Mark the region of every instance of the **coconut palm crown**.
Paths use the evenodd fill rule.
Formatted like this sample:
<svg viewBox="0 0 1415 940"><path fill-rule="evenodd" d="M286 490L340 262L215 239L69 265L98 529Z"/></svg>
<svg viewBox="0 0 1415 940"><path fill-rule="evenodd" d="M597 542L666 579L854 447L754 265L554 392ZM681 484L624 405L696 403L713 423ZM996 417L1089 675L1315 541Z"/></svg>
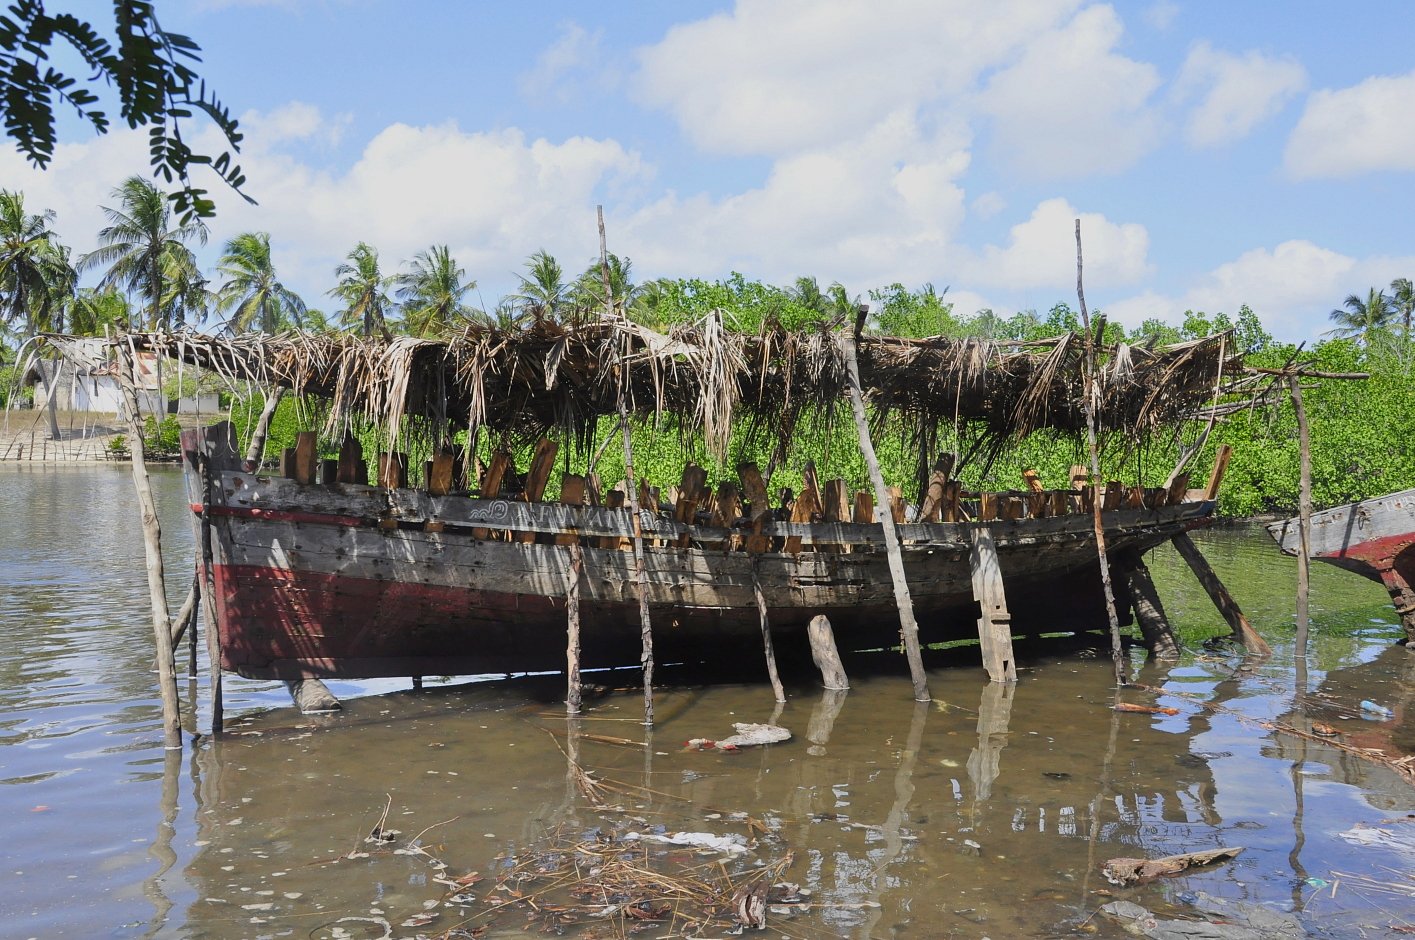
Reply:
<svg viewBox="0 0 1415 940"><path fill-rule="evenodd" d="M1379 332L1392 326L1396 316L1394 305L1384 292L1372 286L1364 299L1356 294L1349 295L1344 302L1343 307L1332 311L1329 316L1336 325L1328 334L1342 338L1356 338L1369 345Z"/></svg>
<svg viewBox="0 0 1415 940"><path fill-rule="evenodd" d="M404 327L409 334L423 337L429 333L440 334L452 331L477 312L463 303L463 297L476 286L476 280L464 282L465 272L451 256L448 246L442 244L418 253L410 263L411 271L397 277L398 294L404 313Z"/></svg>
<svg viewBox="0 0 1415 940"><path fill-rule="evenodd" d="M392 338L386 322L386 315L393 305L387 291L396 278L381 274L377 250L362 241L334 271L340 282L328 294L343 302L345 306L340 315L342 324L346 329L355 328L365 338L372 337L376 328L386 341Z"/></svg>
<svg viewBox="0 0 1415 940"><path fill-rule="evenodd" d="M52 209L35 216L25 212L23 193L0 190L0 323L29 335L42 330L61 330L65 302L75 289L76 275L68 260L68 249L58 244L56 235L48 227L56 218Z"/></svg>
<svg viewBox="0 0 1415 940"><path fill-rule="evenodd" d="M120 208L101 207L110 224L98 232L99 248L80 257L77 268L82 271L106 266L98 287L116 287L142 297L147 305L148 328L170 330L205 316L206 283L186 242L194 240L204 245L209 231L199 219L172 226L170 199L147 179L133 175L112 192Z"/></svg>
<svg viewBox="0 0 1415 940"><path fill-rule="evenodd" d="M236 235L227 242L217 267L224 281L216 293L215 309L220 314L228 316L226 328L233 333L256 329L266 333L275 333L287 328L303 328L306 309L304 301L279 281L271 256L269 233L255 232Z"/></svg>

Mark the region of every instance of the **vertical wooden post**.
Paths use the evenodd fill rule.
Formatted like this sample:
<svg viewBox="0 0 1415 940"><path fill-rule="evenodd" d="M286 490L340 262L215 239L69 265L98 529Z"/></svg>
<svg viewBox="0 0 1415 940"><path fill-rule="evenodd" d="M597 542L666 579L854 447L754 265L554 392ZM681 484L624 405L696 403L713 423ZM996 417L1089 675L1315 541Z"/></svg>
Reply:
<svg viewBox="0 0 1415 940"><path fill-rule="evenodd" d="M1100 405L1095 348L1097 338L1093 337L1083 291L1081 225L1079 217L1075 222L1075 234L1077 249L1077 289L1086 345L1084 380L1086 384L1085 403L1091 470L1097 486L1101 479L1098 455L1097 435L1098 409ZM1117 684L1123 686L1128 682L1124 664L1118 621L1106 550L1101 501L1097 499L1091 486L1091 506L1099 565L1111 635L1113 664ZM1073 467L1073 487L1075 478Z"/></svg>
<svg viewBox="0 0 1415 940"><path fill-rule="evenodd" d="M179 702L175 678L175 659L171 635L171 626L165 591L165 581L161 551L161 530L146 468L141 424L139 420L135 358L130 341L121 340L118 344L119 377L131 439L132 473L137 496L144 544L152 621L156 645L164 740L166 748L182 748Z"/></svg>
<svg viewBox="0 0 1415 940"><path fill-rule="evenodd" d="M1227 444L1221 444L1218 449L1208 483L1206 487L1204 499L1208 501L1215 500L1220 492L1221 484L1224 477L1232 455L1232 446Z"/></svg>
<svg viewBox="0 0 1415 940"><path fill-rule="evenodd" d="M770 629L767 604L760 582L758 566L760 559L754 558L752 562L752 572L754 596L759 613L761 630L763 635L764 648L769 677L777 703L787 702L784 689L779 677L774 651L774 647Z"/></svg>
<svg viewBox="0 0 1415 940"><path fill-rule="evenodd" d="M359 466L363 461L362 443L347 430L341 444L337 467L337 482L348 484L367 484L366 474L360 479Z"/></svg>
<svg viewBox="0 0 1415 940"><path fill-rule="evenodd" d="M217 614L210 515L211 477L209 436L204 429L196 453L197 469L200 476L202 499L199 534L199 572L202 583L201 609L206 630L206 641L209 663L209 678L212 713L210 732L213 738L220 738L224 730L222 674L219 627Z"/></svg>
<svg viewBox="0 0 1415 940"><path fill-rule="evenodd" d="M1121 579L1121 585L1129 597L1144 638L1152 656L1158 659L1175 659L1179 657L1180 651L1151 576L1139 550L1133 547L1126 547L1116 553L1116 567Z"/></svg>
<svg viewBox="0 0 1415 940"><path fill-rule="evenodd" d="M1299 375L1288 375L1288 383L1298 424L1300 461L1299 500L1299 532L1296 649L1295 654L1299 660L1304 660L1307 654L1309 623L1310 560L1311 548L1310 538L1312 505L1311 488L1311 451L1309 429L1302 397Z"/></svg>
<svg viewBox="0 0 1415 940"><path fill-rule="evenodd" d="M566 581L567 632L567 714L579 715L582 704L581 669L580 606L579 584L583 561L582 549L577 542L567 545L568 558Z"/></svg>
<svg viewBox="0 0 1415 940"><path fill-rule="evenodd" d="M619 400L619 413L623 443L626 479L633 529L633 549L638 585L642 644L641 665L643 672L645 725L653 726L653 641L649 602L648 578L645 563L641 522L639 516L639 500L634 476L631 435L625 398L631 378L627 374L620 377L622 383ZM605 294L605 311L607 318L614 316L602 206L597 207L601 255L601 271Z"/></svg>
<svg viewBox="0 0 1415 940"><path fill-rule="evenodd" d="M265 394L262 412L254 429L245 458L245 471L250 472L258 472L261 467L265 443L267 439L272 418L285 391L283 386L276 385Z"/></svg>
<svg viewBox="0 0 1415 940"><path fill-rule="evenodd" d="M883 528L886 549L916 701L927 701L931 699L923 666L918 637L918 629L909 592L898 533L893 520L887 513L890 498L870 436L858 369L855 333L847 329L839 333L839 342L845 358L850 396L860 447L869 471L876 496L877 507L876 514ZM856 332L862 327L865 312L863 308L857 316Z"/></svg>
<svg viewBox="0 0 1415 940"><path fill-rule="evenodd" d="M1015 658L1013 653L1011 619L1007 606L1004 585L995 545L990 528L978 525L973 531L970 558L973 592L979 606L978 632L983 663L991 682L1016 682Z"/></svg>
<svg viewBox="0 0 1415 940"><path fill-rule="evenodd" d="M849 688L848 678L839 655L829 620L822 614L811 619L808 625L808 636L812 651L813 660L822 673L823 683L826 689L845 690Z"/></svg>
<svg viewBox="0 0 1415 940"><path fill-rule="evenodd" d="M315 477L317 466L317 436L315 432L298 432L296 445L294 478L300 485L311 485L315 483Z"/></svg>
<svg viewBox="0 0 1415 940"><path fill-rule="evenodd" d="M194 610L189 614L190 620L188 626L190 633L188 639L188 648L189 656L188 673L189 677L194 678L198 675L198 660L196 611ZM194 579L192 589L195 603L201 605L200 588L200 579L198 575ZM193 702L193 710L195 713L195 702Z"/></svg>
<svg viewBox="0 0 1415 940"><path fill-rule="evenodd" d="M745 550L752 553L766 552L770 538L761 534L762 525L770 510L770 502L766 485L755 463L745 463L738 466L737 470L744 494L750 503L750 521L753 527L752 534L745 537Z"/></svg>

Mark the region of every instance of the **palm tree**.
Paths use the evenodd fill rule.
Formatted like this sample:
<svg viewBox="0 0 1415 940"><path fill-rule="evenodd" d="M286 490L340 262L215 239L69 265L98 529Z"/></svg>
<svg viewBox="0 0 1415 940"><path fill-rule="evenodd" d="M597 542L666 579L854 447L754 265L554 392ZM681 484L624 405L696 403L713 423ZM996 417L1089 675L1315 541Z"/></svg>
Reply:
<svg viewBox="0 0 1415 940"><path fill-rule="evenodd" d="M464 282L465 272L450 255L449 246L443 245L418 253L411 263L412 271L397 278L398 294L403 306L405 327L409 333L422 337L431 330L435 333L444 333L454 328L458 320L466 320L471 312L462 301L465 294L476 287L476 281Z"/></svg>
<svg viewBox="0 0 1415 940"><path fill-rule="evenodd" d="M120 331L128 329L129 305L125 297L114 288L102 290L91 288L81 288L69 303L67 331L75 335L88 336L104 335L106 326Z"/></svg>
<svg viewBox="0 0 1415 940"><path fill-rule="evenodd" d="M1387 329L1391 324L1396 314L1390 299L1381 290L1371 287L1364 302L1357 294L1348 295L1344 303L1344 309L1332 310L1329 318L1338 325L1327 334L1345 338L1357 338L1368 345L1376 338L1376 334Z"/></svg>
<svg viewBox="0 0 1415 940"><path fill-rule="evenodd" d="M78 270L107 266L98 287L119 287L144 298L148 304L148 326L152 329L171 329L185 322L189 313L204 312L205 279L201 275L194 256L185 243L193 239L204 245L209 232L200 219L171 227L170 203L166 195L149 181L133 175L111 193L119 202L120 208L101 207L111 224L98 232L99 248L79 258Z"/></svg>
<svg viewBox="0 0 1415 940"><path fill-rule="evenodd" d="M304 301L279 281L271 257L270 237L268 233L256 232L236 235L227 242L217 266L218 271L223 277L223 283L215 295L215 310L221 314L228 314L227 329L234 333L254 328L266 333L275 333L290 327L302 328L306 308Z"/></svg>
<svg viewBox="0 0 1415 940"><path fill-rule="evenodd" d="M395 279L381 275L377 250L361 241L343 263L336 268L335 273L340 279L336 287L328 291L329 295L344 302L345 308L341 313L341 323L347 328L358 328L363 338L371 338L376 327L387 342L392 338L386 323L386 313L393 305L386 291Z"/></svg>
<svg viewBox="0 0 1415 940"><path fill-rule="evenodd" d="M794 287L790 291L791 298L801 306L819 313L826 313L829 305L829 299L826 294L822 292L815 277L807 276L797 277Z"/></svg>
<svg viewBox="0 0 1415 940"><path fill-rule="evenodd" d="M55 212L48 210L38 216L25 213L23 193L0 189L0 321L12 329L21 328L26 336L39 331L62 329L62 312L65 301L74 291L77 276L69 262L68 248L58 245L56 235L47 227L55 220Z"/></svg>
<svg viewBox="0 0 1415 940"><path fill-rule="evenodd" d="M632 260L609 253L607 257L612 302L615 310L622 314L630 307L638 291L632 281ZM576 305L587 310L603 309L605 299L603 267L599 261L594 261L578 279L574 289Z"/></svg>
<svg viewBox="0 0 1415 940"><path fill-rule="evenodd" d="M530 277L516 275L520 281L520 291L507 299L520 308L534 320L554 319L563 307L569 303L571 288L563 280L563 269L553 256L542 249L531 255L525 265Z"/></svg>
<svg viewBox="0 0 1415 940"><path fill-rule="evenodd" d="M1391 298L1397 314L1401 317L1404 333L1408 338L1410 333L1412 314L1415 310L1415 285L1407 278L1399 278L1391 282Z"/></svg>

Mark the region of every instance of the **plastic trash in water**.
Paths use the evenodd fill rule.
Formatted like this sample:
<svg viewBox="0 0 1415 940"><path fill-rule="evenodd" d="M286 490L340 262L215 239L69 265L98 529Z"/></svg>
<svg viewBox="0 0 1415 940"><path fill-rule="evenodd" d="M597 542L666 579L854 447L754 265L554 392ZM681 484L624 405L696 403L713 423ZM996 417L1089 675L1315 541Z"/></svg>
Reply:
<svg viewBox="0 0 1415 940"><path fill-rule="evenodd" d="M1393 717L1393 712L1389 709L1370 701L1363 700L1360 704L1361 709L1365 712L1377 716L1383 720L1387 720Z"/></svg>

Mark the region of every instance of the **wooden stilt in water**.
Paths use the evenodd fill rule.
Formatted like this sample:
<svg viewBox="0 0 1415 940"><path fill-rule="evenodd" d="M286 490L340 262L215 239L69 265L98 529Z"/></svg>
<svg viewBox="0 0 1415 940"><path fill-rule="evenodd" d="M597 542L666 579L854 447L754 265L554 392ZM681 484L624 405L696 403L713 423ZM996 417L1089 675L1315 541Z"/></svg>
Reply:
<svg viewBox="0 0 1415 940"><path fill-rule="evenodd" d="M210 517L210 500L215 474L244 465L237 460L233 427L228 420L211 426L184 433L183 447L188 459L195 467L200 480L202 506L196 535L199 554L198 571L201 582L201 610L206 631L206 643L209 661L212 714L211 734L215 738L223 734L223 706L221 642L216 609L217 597L214 582L214 555Z"/></svg>
<svg viewBox="0 0 1415 940"><path fill-rule="evenodd" d="M624 395L628 387L620 387L619 413L625 460L625 475L628 491L627 495L633 520L633 549L638 586L642 644L641 665L643 671L645 724L653 726L653 641L649 602L648 578L645 563L641 522L639 516L639 500L634 476L631 435ZM605 294L605 313L607 317L614 317L612 293L607 258L607 246L601 205L597 207L601 254L601 270Z"/></svg>
<svg viewBox="0 0 1415 940"><path fill-rule="evenodd" d="M771 633L766 600L760 582L758 567L760 559L753 559L752 569L754 596L758 608L769 677L772 685L776 701L781 704L787 700L779 677Z"/></svg>
<svg viewBox="0 0 1415 940"><path fill-rule="evenodd" d="M893 519L888 513L891 502L870 436L860 383L856 349L856 335L863 326L866 308L862 308L858 315L854 333L848 329L838 334L841 347L846 363L849 391L860 447L872 480L877 504L876 513L884 531L886 549L916 701L930 701L930 695L923 666L912 602L904 569L899 537Z"/></svg>
<svg viewBox="0 0 1415 940"><path fill-rule="evenodd" d="M1095 483L1089 489L1090 501L1101 579L1110 629L1113 665L1117 684L1123 686L1127 681L1120 636L1119 623L1107 559L1101 500L1096 498L1095 487L1099 485L1101 478L1098 455L1096 410L1099 406L1099 383L1095 358L1095 344L1103 339L1105 316L1100 316L1096 331L1101 336L1093 336L1083 291L1081 223L1079 217L1075 221L1075 235L1077 250L1077 291L1085 338L1085 372L1086 392L1084 397L1091 468ZM1073 467L1073 487L1076 481Z"/></svg>
<svg viewBox="0 0 1415 940"><path fill-rule="evenodd" d="M973 530L970 557L974 598L978 601L980 610L978 629L983 664L991 682L1016 682L1015 660L1012 647L1011 617L1007 607L1004 586L992 533L987 526L979 526Z"/></svg>
<svg viewBox="0 0 1415 940"><path fill-rule="evenodd" d="M342 710L342 705L322 681L316 678L305 678L294 680L287 680L285 684L295 704L303 714L315 714L328 713Z"/></svg>
<svg viewBox="0 0 1415 940"><path fill-rule="evenodd" d="M1299 492L1299 534L1296 645L1295 654L1299 661L1305 659L1308 645L1312 499L1311 494L1311 447L1308 423L1301 392L1300 379L1297 375L1288 375L1288 382L1299 432L1300 471Z"/></svg>
<svg viewBox="0 0 1415 940"><path fill-rule="evenodd" d="M1175 659L1179 657L1180 650L1147 567L1139 551L1134 548L1125 548L1116 553L1116 567L1121 577L1121 585L1130 598L1138 622L1151 655L1158 659Z"/></svg>
<svg viewBox="0 0 1415 940"><path fill-rule="evenodd" d="M1172 542L1193 572L1231 628L1234 638L1238 639L1251 653L1263 656L1272 654L1269 646L1251 625L1203 555L1186 532L1173 537Z"/></svg>
<svg viewBox="0 0 1415 940"><path fill-rule="evenodd" d="M582 704L581 669L580 606L579 582L583 563L582 550L578 542L567 545L568 555L566 582L567 635L567 714L579 715Z"/></svg>
<svg viewBox="0 0 1415 940"><path fill-rule="evenodd" d="M832 629L828 619L822 615L818 615L809 622L808 635L814 662L821 671L823 683L826 689L845 690L849 689L849 682L835 642Z"/></svg>
<svg viewBox="0 0 1415 940"><path fill-rule="evenodd" d="M245 471L250 472L258 472L261 466L265 444L267 439L272 418L285 391L285 387L277 385L270 389L265 396L262 412L257 422L251 438L245 458Z"/></svg>
<svg viewBox="0 0 1415 940"><path fill-rule="evenodd" d="M175 679L175 659L171 635L171 627L165 591L165 581L161 551L161 531L144 458L144 449L135 382L136 359L130 341L120 340L118 345L119 377L130 435L129 445L132 461L132 473L138 500L145 552L152 621L157 652L164 743L167 748L182 747L179 701Z"/></svg>

